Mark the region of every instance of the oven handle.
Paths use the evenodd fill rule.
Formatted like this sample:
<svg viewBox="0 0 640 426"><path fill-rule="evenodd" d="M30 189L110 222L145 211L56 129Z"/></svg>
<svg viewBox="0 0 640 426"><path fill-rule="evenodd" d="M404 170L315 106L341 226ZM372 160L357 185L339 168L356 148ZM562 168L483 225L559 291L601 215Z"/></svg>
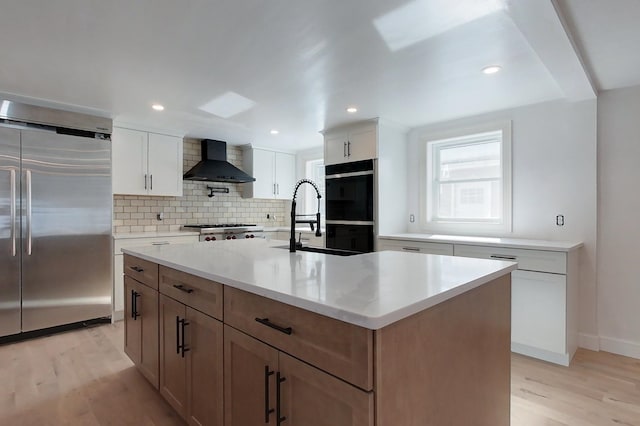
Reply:
<svg viewBox="0 0 640 426"><path fill-rule="evenodd" d="M370 226L374 225L374 221L358 221L338 220L325 220L325 224L330 225L359 225Z"/></svg>
<svg viewBox="0 0 640 426"><path fill-rule="evenodd" d="M328 175L325 176L325 179L335 179L351 177L363 176L372 175L374 174L373 170L369 170L367 171L363 171L344 173Z"/></svg>

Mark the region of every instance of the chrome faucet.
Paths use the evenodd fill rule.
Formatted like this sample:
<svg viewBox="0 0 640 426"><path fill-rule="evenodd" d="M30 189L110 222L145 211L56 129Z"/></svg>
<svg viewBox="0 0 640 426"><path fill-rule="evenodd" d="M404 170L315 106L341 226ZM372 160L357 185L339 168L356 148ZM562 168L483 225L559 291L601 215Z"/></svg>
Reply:
<svg viewBox="0 0 640 426"><path fill-rule="evenodd" d="M316 215L316 228L315 235L319 237L321 236L320 223L320 200L322 197L316 184L309 179L303 179L298 181L293 192L291 212L291 226L290 243L289 252L296 252L296 248L302 248L302 242L296 242L295 233L295 223L309 223L313 232L313 221L305 220L307 221L296 221L296 198L299 187L304 183L312 185L316 192L318 201L318 209Z"/></svg>

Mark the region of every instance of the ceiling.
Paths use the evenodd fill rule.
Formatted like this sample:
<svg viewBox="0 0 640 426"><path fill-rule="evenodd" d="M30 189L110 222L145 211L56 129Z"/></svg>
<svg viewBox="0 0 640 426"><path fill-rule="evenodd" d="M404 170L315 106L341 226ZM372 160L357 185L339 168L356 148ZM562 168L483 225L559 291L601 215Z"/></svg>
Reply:
<svg viewBox="0 0 640 426"><path fill-rule="evenodd" d="M599 90L640 84L640 55L634 54L640 41L640 3L636 0L391 0L329 0L307 1L279 0L135 0L58 0L52 3L33 0L5 0L0 17L0 38L5 41L0 70L0 93L10 99L107 116L121 124L194 137L205 137L293 151L322 145L320 130L348 122L379 117L407 128L512 107L558 99L578 100L594 98ZM250 109L225 118L201 110L202 106L229 92L249 100ZM501 73L484 75L481 68L494 64L503 66ZM159 113L150 108L153 103L162 103L166 109ZM345 108L356 105L358 112L350 115ZM236 105L229 100L221 102L223 107Z"/></svg>

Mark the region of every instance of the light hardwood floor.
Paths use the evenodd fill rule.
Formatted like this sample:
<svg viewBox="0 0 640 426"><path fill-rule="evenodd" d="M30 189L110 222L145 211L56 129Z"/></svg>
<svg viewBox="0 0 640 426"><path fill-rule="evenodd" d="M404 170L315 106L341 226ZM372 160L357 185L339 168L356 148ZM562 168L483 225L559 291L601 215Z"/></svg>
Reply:
<svg viewBox="0 0 640 426"><path fill-rule="evenodd" d="M123 351L123 322L114 325L105 325L7 345L0 346L0 425L22 426L73 425L184 425L159 395L136 370ZM633 359L602 352L579 350L570 367L566 368L516 355L512 355L512 426L554 425L587 426L593 425L640 426L640 360Z"/></svg>

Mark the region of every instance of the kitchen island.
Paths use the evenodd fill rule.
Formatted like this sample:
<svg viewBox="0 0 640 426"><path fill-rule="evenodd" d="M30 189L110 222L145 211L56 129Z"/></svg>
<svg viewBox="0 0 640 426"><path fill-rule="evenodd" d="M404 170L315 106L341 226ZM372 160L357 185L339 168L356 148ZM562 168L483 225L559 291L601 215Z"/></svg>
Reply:
<svg viewBox="0 0 640 426"><path fill-rule="evenodd" d="M277 246L284 242L252 240L125 249L125 284L128 290L125 347L142 372L180 414L191 423L222 425L284 424L295 425L509 425L510 388L510 273L517 265L511 262L385 251L345 257L306 252L291 253ZM153 326L160 338L153 342ZM138 331L146 327L146 338Z"/></svg>

